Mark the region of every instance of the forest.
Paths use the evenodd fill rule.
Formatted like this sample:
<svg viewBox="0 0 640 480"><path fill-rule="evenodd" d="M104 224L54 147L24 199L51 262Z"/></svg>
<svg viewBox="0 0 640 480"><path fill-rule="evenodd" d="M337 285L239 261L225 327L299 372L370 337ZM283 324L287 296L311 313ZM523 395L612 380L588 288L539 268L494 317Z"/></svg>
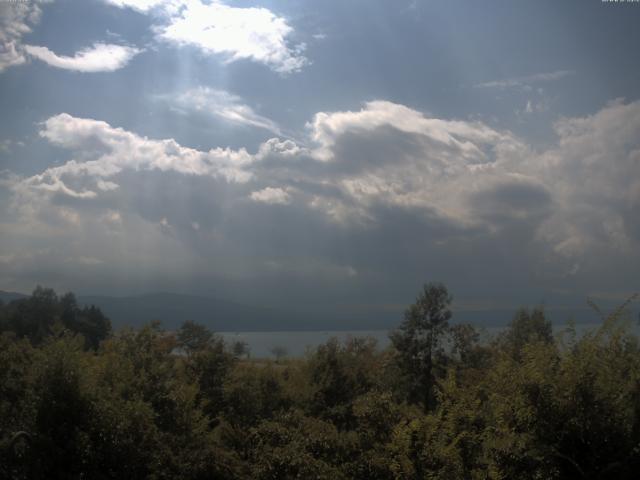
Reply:
<svg viewBox="0 0 640 480"><path fill-rule="evenodd" d="M204 326L187 320L175 331L164 330L159 323L113 331L109 320L98 308L79 305L72 293L59 296L51 289L38 287L30 297L0 305L0 477L10 479L261 479L636 479L640 466L640 345L626 308L633 297L610 314L591 306L601 322L597 328L578 334L572 322L555 334L542 308L517 310L509 326L493 338L483 339L473 325L456 323L451 311L452 297L443 284L427 283L390 334L391 346L380 350L372 339L354 337L343 343L333 338L301 358L253 359L243 344L228 344Z"/></svg>

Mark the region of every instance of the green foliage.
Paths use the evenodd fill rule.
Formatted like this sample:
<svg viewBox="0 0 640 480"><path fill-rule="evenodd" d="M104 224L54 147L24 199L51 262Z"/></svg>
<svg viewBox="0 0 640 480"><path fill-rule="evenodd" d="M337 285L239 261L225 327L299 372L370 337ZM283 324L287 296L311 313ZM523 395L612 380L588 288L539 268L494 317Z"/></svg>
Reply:
<svg viewBox="0 0 640 480"><path fill-rule="evenodd" d="M413 402L421 402L426 410L435 407L435 397L434 393L438 366L438 360L444 356L443 341L449 330L448 322L452 315L450 309L452 298L444 285L436 283L425 284L415 303L405 311L405 318L398 330L392 333L391 340L396 351L398 364L406 380L409 400Z"/></svg>
<svg viewBox="0 0 640 480"><path fill-rule="evenodd" d="M250 349L246 341L238 340L233 343L232 348L233 355L237 358L245 357L249 358L250 354Z"/></svg>
<svg viewBox="0 0 640 480"><path fill-rule="evenodd" d="M309 407L311 414L330 420L340 427L352 426L355 419L353 412L353 401L359 396L371 390L375 385L379 367L375 352L375 342L371 339L351 338L344 345L340 345L336 338L332 338L325 344L318 347L317 351L309 360L309 373L313 392Z"/></svg>
<svg viewBox="0 0 640 480"><path fill-rule="evenodd" d="M340 479L345 477L339 466L343 451L342 439L334 425L319 419L308 417L295 410L283 415L276 420L263 422L251 432L251 453L249 459L251 463L251 478L260 479L292 479L297 478Z"/></svg>
<svg viewBox="0 0 640 480"><path fill-rule="evenodd" d="M181 348L188 354L192 354L196 352L204 350L208 348L217 341L212 332L204 326L192 321L185 321L177 332L177 345Z"/></svg>
<svg viewBox="0 0 640 480"><path fill-rule="evenodd" d="M111 334L111 324L108 318L95 306L79 307L75 297L71 292L60 297L51 289L45 288L38 286L33 292L31 297L13 301L6 305L0 305L0 331L10 331L20 338L27 338L35 345L39 345L49 336L53 333L56 325L83 336L87 348L97 349L100 343Z"/></svg>
<svg viewBox="0 0 640 480"><path fill-rule="evenodd" d="M286 357L287 353L288 353L286 348L282 346L274 346L270 351L275 358L277 363L278 362L279 362Z"/></svg>
<svg viewBox="0 0 640 480"><path fill-rule="evenodd" d="M281 370L277 370L274 366L270 365L246 363L238 365L227 378L224 385L224 393L226 409L226 418L235 424L246 427L253 426L262 420L269 419L284 410L288 409L292 402L286 395L284 390Z"/></svg>
<svg viewBox="0 0 640 480"><path fill-rule="evenodd" d="M640 466L640 343L625 322L621 309L605 319L601 327L579 336L570 329L556 340L542 310L519 311L510 325L494 342L482 342L472 325L448 325L450 296L441 285L428 285L408 311L390 349L379 351L372 339L353 338L343 343L333 338L304 358L281 361L244 359L207 328L188 322L176 333L165 331L155 322L137 330L125 329L95 344L88 343L90 312L78 307L72 294L59 298L50 290L38 289L30 301L0 306L0 322L6 331L0 335L0 478L21 479L141 478L152 479L280 479L308 478L385 480L398 479L511 479L633 479ZM95 316L90 326L106 325ZM425 387L431 396L425 410Z"/></svg>
<svg viewBox="0 0 640 480"><path fill-rule="evenodd" d="M505 332L502 333L497 340L499 345L515 357L519 357L524 346L533 342L541 342L549 344L553 342L552 326L550 321L546 318L542 308L537 308L530 312L526 309L520 309L515 315Z"/></svg>

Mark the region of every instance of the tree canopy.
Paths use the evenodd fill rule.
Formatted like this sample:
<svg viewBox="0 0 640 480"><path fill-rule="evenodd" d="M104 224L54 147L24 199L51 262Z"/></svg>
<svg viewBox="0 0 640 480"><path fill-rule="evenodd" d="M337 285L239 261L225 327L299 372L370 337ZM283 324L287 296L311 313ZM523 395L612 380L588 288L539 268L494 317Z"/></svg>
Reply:
<svg viewBox="0 0 640 480"><path fill-rule="evenodd" d="M445 335L449 333L449 321L452 316L450 308L452 297L444 285L436 282L424 285L414 304L410 305L405 312L404 319L397 331L393 332L391 336L391 341L397 352L397 358L400 369L409 385L411 399L415 401L420 400L426 410L431 408L435 401L433 393L436 379L433 371L437 366L438 357L443 355L442 343Z"/></svg>
<svg viewBox="0 0 640 480"><path fill-rule="evenodd" d="M154 322L139 329L128 328L104 335L104 317L76 304L73 295L58 296L51 290L38 288L31 298L0 306L0 479L146 478L151 479L403 479L407 478L462 479L636 479L640 462L640 341L619 310L598 327L579 335L570 326L555 337L542 309L517 311L511 324L497 338L481 341L473 326L453 323L450 294L441 284L427 284L407 311L388 348L380 349L372 339L354 337L342 343L333 338L302 358L246 358L204 326L186 322L174 333Z"/></svg>

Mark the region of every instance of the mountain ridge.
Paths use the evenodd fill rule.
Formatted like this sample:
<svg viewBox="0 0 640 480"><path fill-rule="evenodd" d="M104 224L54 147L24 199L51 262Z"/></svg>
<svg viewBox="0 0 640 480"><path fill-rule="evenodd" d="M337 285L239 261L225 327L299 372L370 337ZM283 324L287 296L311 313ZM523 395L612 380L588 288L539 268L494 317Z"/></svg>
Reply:
<svg viewBox="0 0 640 480"><path fill-rule="evenodd" d="M76 295L78 303L85 306L94 305L100 308L111 321L114 328L131 327L137 328L151 321L159 320L165 329L176 329L185 321L190 320L204 325L214 331L227 332L327 331L389 330L401 323L403 310L400 306L397 311L386 309L344 309L339 307L311 305L307 307L276 308L244 304L235 301L199 295L167 292L149 292L143 294L123 296L95 295ZM506 326L518 309L493 309L459 310L454 309L453 323L471 323L478 327ZM567 310L551 307L545 310L554 324L565 324L568 319L573 317L578 323L597 320L587 305L577 306ZM5 303L31 296L18 292L0 290L0 300ZM636 318L639 313L634 310L631 317Z"/></svg>
<svg viewBox="0 0 640 480"><path fill-rule="evenodd" d="M126 296L92 295L76 295L79 305L96 305L109 318L116 329L127 326L136 327L158 319L166 329L176 329L185 321L190 320L203 324L215 331L235 332L250 331L298 331L384 329L389 328L390 323L386 317L373 319L360 315L330 315L310 309L306 311L249 305L213 297L166 292L151 292L143 294ZM0 290L0 298L4 303L31 296L18 292L9 292Z"/></svg>

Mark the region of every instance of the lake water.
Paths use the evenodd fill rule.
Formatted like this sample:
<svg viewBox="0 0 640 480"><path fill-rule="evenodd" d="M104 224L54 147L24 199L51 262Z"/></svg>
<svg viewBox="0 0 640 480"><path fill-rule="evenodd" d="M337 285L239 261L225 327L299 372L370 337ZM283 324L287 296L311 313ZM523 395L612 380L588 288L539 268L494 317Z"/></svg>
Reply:
<svg viewBox="0 0 640 480"><path fill-rule="evenodd" d="M224 338L226 342L231 343L242 340L248 344L252 358L260 358L273 357L271 350L275 347L283 347L287 352L287 356L299 357L304 355L308 349L313 349L327 342L330 338L335 337L342 341L350 337L373 337L377 342L379 348L383 349L389 345L389 330L361 330L357 331L291 331L269 332L219 332ZM482 338L486 340L494 336L504 329L503 325L491 327L479 328ZM580 334L590 329L597 327L601 324L593 323L576 324L576 332ZM565 329L565 325L553 326L556 333ZM638 334L638 327L634 324L634 332Z"/></svg>
<svg viewBox="0 0 640 480"><path fill-rule="evenodd" d="M275 347L283 347L287 352L287 356L299 357L304 355L307 349L312 349L327 342L330 338L335 337L342 341L350 337L371 337L376 339L380 348L385 348L389 343L388 335L390 331L382 330L370 330L366 331L291 331L269 332L219 332L224 338L226 342L231 343L242 340L248 344L252 358L272 357L271 349Z"/></svg>

